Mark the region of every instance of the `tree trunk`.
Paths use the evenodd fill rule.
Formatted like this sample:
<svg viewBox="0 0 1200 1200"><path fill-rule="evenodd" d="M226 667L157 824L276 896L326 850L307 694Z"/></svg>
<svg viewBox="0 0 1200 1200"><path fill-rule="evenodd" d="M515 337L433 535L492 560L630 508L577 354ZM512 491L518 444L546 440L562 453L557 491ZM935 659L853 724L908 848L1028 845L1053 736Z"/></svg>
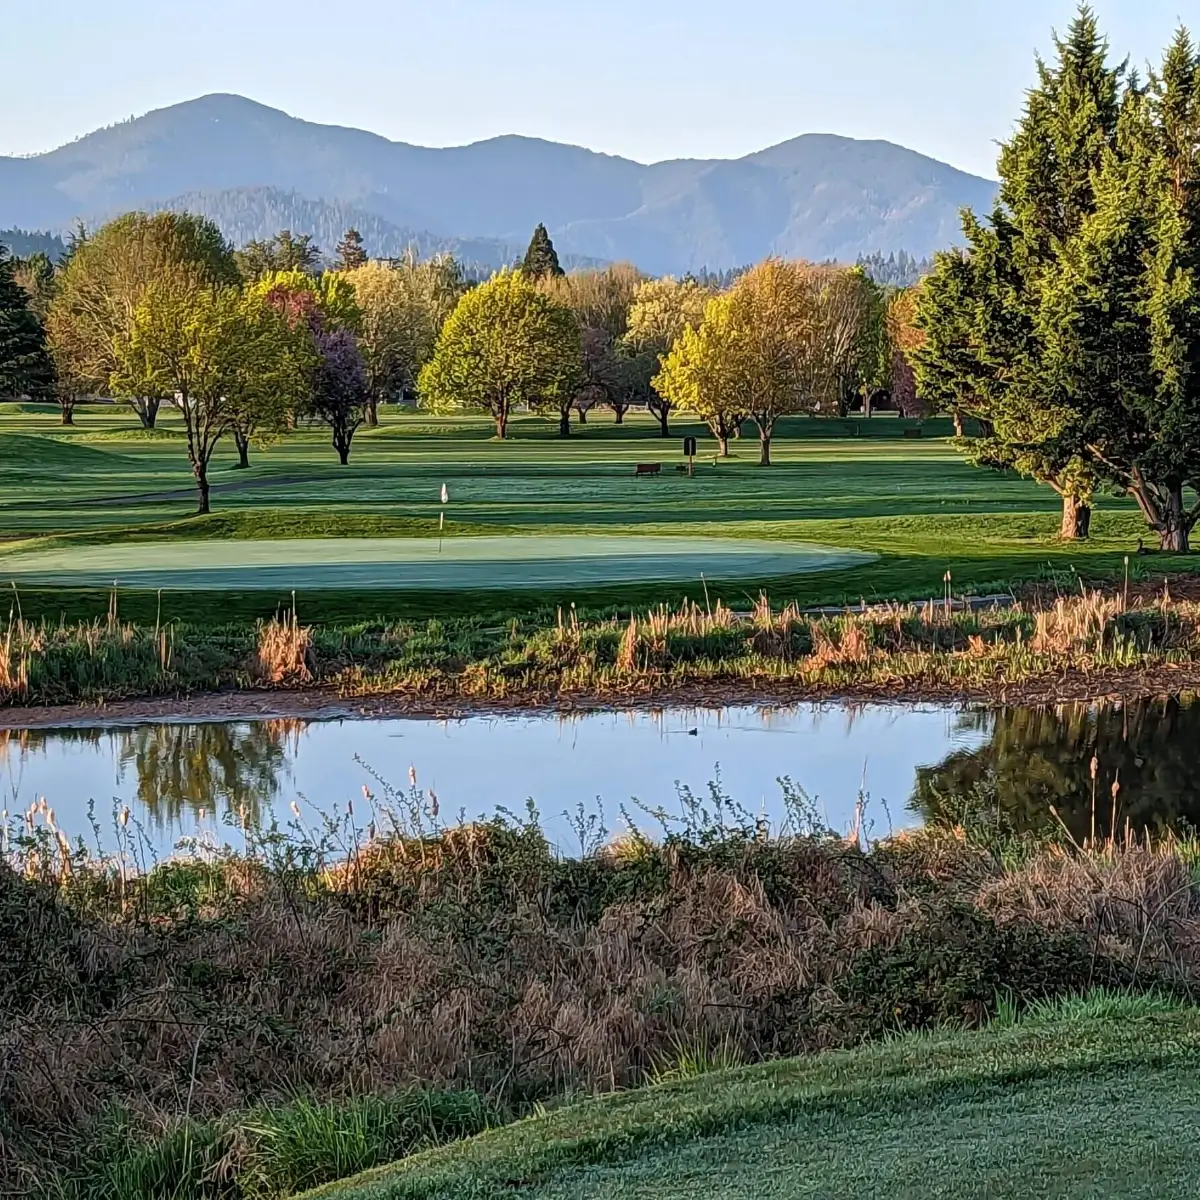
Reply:
<svg viewBox="0 0 1200 1200"><path fill-rule="evenodd" d="M1072 541L1089 539L1092 510L1090 505L1071 495L1064 495L1061 531L1061 539Z"/></svg>
<svg viewBox="0 0 1200 1200"><path fill-rule="evenodd" d="M771 466L771 461L770 449L771 443L771 436L763 432L760 436L760 466Z"/></svg>
<svg viewBox="0 0 1200 1200"><path fill-rule="evenodd" d="M206 466L196 465L194 469L198 492L198 500L197 515L206 515L210 513L210 485L207 477Z"/></svg>
<svg viewBox="0 0 1200 1200"><path fill-rule="evenodd" d="M235 469L245 469L249 467L248 453L249 437L235 430L233 436L239 459Z"/></svg>
<svg viewBox="0 0 1200 1200"><path fill-rule="evenodd" d="M505 439L507 430L508 414L507 409L502 409L495 414L496 436L499 439Z"/></svg>
<svg viewBox="0 0 1200 1200"><path fill-rule="evenodd" d="M374 396L369 398L366 408L365 424L370 427L377 427L379 423L378 414L378 398Z"/></svg>
<svg viewBox="0 0 1200 1200"><path fill-rule="evenodd" d="M729 438L727 433L718 433L717 436L719 457L724 458L729 458Z"/></svg>
<svg viewBox="0 0 1200 1200"><path fill-rule="evenodd" d="M964 437L964 427L961 413L956 410L953 414L954 427L956 436L960 438Z"/></svg>
<svg viewBox="0 0 1200 1200"><path fill-rule="evenodd" d="M344 466L348 465L350 446L348 442L342 441L335 441L335 447L339 457L340 464Z"/></svg>
<svg viewBox="0 0 1200 1200"><path fill-rule="evenodd" d="M661 409L657 415L660 423L660 436L666 438L670 438L669 421L669 410L665 409Z"/></svg>
<svg viewBox="0 0 1200 1200"><path fill-rule="evenodd" d="M75 405L74 402L61 402L61 423L65 426L74 426L73 414Z"/></svg>
<svg viewBox="0 0 1200 1200"><path fill-rule="evenodd" d="M871 419L873 410L872 401L872 395L870 389L864 387L863 394L863 405L866 418Z"/></svg>
<svg viewBox="0 0 1200 1200"><path fill-rule="evenodd" d="M147 397L131 401L131 404L138 416L142 427L146 429L154 429L161 401L156 398Z"/></svg>
<svg viewBox="0 0 1200 1200"><path fill-rule="evenodd" d="M583 407L578 407L577 410L579 424L583 425L587 423L587 409Z"/></svg>
<svg viewBox="0 0 1200 1200"><path fill-rule="evenodd" d="M613 408L615 419L615 424L619 425L623 425L624 416L626 410L624 406L614 405Z"/></svg>
<svg viewBox="0 0 1200 1200"><path fill-rule="evenodd" d="M560 410L559 436L568 438L571 434L570 413L570 409Z"/></svg>
<svg viewBox="0 0 1200 1200"><path fill-rule="evenodd" d="M1190 539L1184 508L1182 485L1171 485L1158 531L1160 540L1160 548L1165 552L1184 554L1190 553Z"/></svg>

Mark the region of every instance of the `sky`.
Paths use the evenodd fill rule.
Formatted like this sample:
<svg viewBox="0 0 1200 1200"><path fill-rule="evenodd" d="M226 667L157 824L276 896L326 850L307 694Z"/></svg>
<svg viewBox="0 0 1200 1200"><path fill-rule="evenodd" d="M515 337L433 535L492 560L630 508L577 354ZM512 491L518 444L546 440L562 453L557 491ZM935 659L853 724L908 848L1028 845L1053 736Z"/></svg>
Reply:
<svg viewBox="0 0 1200 1200"><path fill-rule="evenodd" d="M2 0L0 21L8 51L0 78L0 155L40 153L105 125L211 92L235 92L312 121L369 129L392 139L430 146L458 145L509 132L542 137L649 162L678 157L736 157L811 131L894 141L977 174L994 175L995 143L1009 134L1033 76L1035 52L1051 50L1051 29L1064 29L1075 11L1075 0L735 0L318 0L38 0ZM1182 0L1097 0L1095 7L1114 52L1140 66L1158 60L1183 11Z"/></svg>

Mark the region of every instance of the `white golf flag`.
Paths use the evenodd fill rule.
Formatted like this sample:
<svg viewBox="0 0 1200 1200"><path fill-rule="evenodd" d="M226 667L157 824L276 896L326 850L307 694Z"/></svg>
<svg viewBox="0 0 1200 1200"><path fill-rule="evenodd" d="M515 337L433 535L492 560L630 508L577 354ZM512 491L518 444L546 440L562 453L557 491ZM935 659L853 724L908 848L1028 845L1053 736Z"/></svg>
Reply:
<svg viewBox="0 0 1200 1200"><path fill-rule="evenodd" d="M441 503L444 504L448 503L449 499L449 494L447 485L444 482L441 489Z"/></svg>

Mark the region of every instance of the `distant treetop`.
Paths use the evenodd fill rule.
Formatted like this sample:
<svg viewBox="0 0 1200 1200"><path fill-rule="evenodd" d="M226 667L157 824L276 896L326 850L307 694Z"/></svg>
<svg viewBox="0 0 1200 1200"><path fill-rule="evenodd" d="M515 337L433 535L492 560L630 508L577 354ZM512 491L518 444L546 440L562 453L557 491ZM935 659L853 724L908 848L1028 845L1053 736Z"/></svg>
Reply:
<svg viewBox="0 0 1200 1200"><path fill-rule="evenodd" d="M535 229L532 238L521 267L522 274L533 280L541 279L550 276L561 276L565 274L552 241L544 224L539 223Z"/></svg>
<svg viewBox="0 0 1200 1200"><path fill-rule="evenodd" d="M358 229L352 226L346 230L345 234L336 247L336 257L335 268L341 270L353 270L365 265L368 261L368 256L364 247L364 240Z"/></svg>

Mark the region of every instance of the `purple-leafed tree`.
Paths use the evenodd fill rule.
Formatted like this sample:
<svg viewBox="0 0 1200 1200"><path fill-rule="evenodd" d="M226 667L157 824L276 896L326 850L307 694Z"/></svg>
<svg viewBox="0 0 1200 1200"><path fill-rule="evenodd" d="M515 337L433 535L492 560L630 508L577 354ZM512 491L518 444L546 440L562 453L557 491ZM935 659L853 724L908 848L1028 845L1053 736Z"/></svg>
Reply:
<svg viewBox="0 0 1200 1200"><path fill-rule="evenodd" d="M332 443L343 466L347 465L353 436L368 414L370 399L365 366L354 335L346 329L325 330L319 327L312 330L318 357L315 367L312 394L312 416L331 427Z"/></svg>

